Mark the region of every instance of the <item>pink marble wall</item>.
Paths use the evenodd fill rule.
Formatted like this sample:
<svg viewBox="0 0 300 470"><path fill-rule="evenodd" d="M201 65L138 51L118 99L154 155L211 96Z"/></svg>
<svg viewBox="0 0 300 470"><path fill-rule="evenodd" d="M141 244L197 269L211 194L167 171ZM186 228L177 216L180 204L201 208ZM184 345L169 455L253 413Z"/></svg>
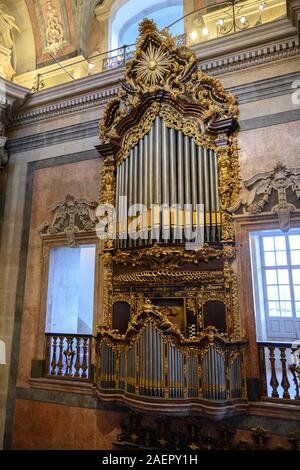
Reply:
<svg viewBox="0 0 300 470"><path fill-rule="evenodd" d="M119 423L122 416L119 412L96 410L28 400L17 399L16 404L14 420L13 443L12 448L16 450L24 449L27 450L65 450L69 449L74 450L111 450L115 439L119 431Z"/></svg>
<svg viewBox="0 0 300 470"><path fill-rule="evenodd" d="M287 123L241 132L238 139L240 148L240 164L241 178L245 180L250 178L258 173L262 172L271 171L279 160L289 168L300 166L300 120Z"/></svg>

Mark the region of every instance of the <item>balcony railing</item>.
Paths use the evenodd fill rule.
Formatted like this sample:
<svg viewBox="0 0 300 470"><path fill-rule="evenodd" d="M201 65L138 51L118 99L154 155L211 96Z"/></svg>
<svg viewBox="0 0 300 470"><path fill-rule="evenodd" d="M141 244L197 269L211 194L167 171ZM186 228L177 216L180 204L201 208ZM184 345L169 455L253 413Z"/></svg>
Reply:
<svg viewBox="0 0 300 470"><path fill-rule="evenodd" d="M285 0L229 0L214 5L210 5L194 11L166 27L176 37L175 27L181 22L183 34L177 36L177 45L193 46L217 38L221 38L236 32L242 31L286 17L287 6ZM80 58L79 60L69 59L61 63L53 56L53 64L39 69L32 86L32 92L37 92L50 87L55 86L59 83L77 79L111 69L122 67L133 57L135 50L135 44L121 46L119 48L95 54L87 58ZM25 84L25 82L16 80L16 83Z"/></svg>
<svg viewBox="0 0 300 470"><path fill-rule="evenodd" d="M53 378L82 381L90 381L91 348L91 335L50 333L46 333L46 365L45 376Z"/></svg>
<svg viewBox="0 0 300 470"><path fill-rule="evenodd" d="M292 400L300 405L300 396L299 392L300 382L300 369L299 364L300 344L293 346L292 344L284 343L261 342L258 343L262 398L267 398L273 400Z"/></svg>
<svg viewBox="0 0 300 470"><path fill-rule="evenodd" d="M230 0L218 4L205 7L187 15L190 23L189 32L177 36L176 41L177 45L181 46L185 45L189 46L199 44L199 43L249 29L256 26L276 20L286 15L286 0ZM129 46L125 45L119 49L107 53L107 57L102 61L102 70L112 69L124 66L134 55L135 44ZM168 27L171 34L172 28L177 22L183 22L182 18Z"/></svg>

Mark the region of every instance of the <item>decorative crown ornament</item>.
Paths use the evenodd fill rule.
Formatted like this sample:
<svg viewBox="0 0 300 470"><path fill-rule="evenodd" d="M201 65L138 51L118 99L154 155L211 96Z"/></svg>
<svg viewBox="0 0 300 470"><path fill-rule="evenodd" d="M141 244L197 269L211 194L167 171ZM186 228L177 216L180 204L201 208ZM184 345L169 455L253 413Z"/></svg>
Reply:
<svg viewBox="0 0 300 470"><path fill-rule="evenodd" d="M121 82L121 88L118 93L118 97L112 100L107 104L102 121L100 123L100 140L104 144L118 140L120 133L118 127L119 122L140 106L144 94L158 94L163 92L173 100L181 99L190 104L203 106L201 120L207 123L220 119L231 119L235 120L238 114L237 99L230 93L226 92L218 79L207 76L204 72L199 70L195 54L185 46L177 46L175 37L171 35L167 29L159 31L154 21L147 18L141 22L139 29L140 35L137 40L136 49L133 59L127 62L125 68L125 78ZM154 111L154 119L158 114L160 110L158 106Z"/></svg>

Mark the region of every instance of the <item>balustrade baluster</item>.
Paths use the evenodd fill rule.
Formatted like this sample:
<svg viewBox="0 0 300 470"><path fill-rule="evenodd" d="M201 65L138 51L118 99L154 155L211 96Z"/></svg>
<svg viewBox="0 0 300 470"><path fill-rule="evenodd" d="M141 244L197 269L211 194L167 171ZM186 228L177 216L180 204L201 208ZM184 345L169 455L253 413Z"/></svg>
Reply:
<svg viewBox="0 0 300 470"><path fill-rule="evenodd" d="M88 352L88 348L89 340L88 338L83 338L83 357L82 364L81 369L82 367L82 372L81 377L83 378L87 378L88 360L87 356Z"/></svg>
<svg viewBox="0 0 300 470"><path fill-rule="evenodd" d="M88 372L89 368L90 354L89 350L90 342L90 336L57 334L46 333L46 341L45 350L46 354L45 361L45 376L50 375L59 378L67 377L72 379L81 380L86 380L90 374Z"/></svg>
<svg viewBox="0 0 300 470"><path fill-rule="evenodd" d="M273 346L269 346L269 353L270 351L269 357L271 368L271 377L270 384L272 388L272 397L275 398L279 398L279 395L277 390L279 385L279 383L277 379L276 372L275 364L276 362L275 351L275 347Z"/></svg>
<svg viewBox="0 0 300 470"><path fill-rule="evenodd" d="M72 376L73 361L75 353L75 351L73 351L73 337L68 336L66 337L67 341L67 347L64 353L66 361L66 371L65 375L68 376Z"/></svg>
<svg viewBox="0 0 300 470"><path fill-rule="evenodd" d="M63 348L64 338L63 336L59 336L59 353L58 366L58 370L57 374L58 376L62 376L63 374Z"/></svg>
<svg viewBox="0 0 300 470"><path fill-rule="evenodd" d="M265 352L265 347L262 346L258 348L259 360L260 373L261 381L261 392L263 397L267 397L268 396L267 383L266 367Z"/></svg>
<svg viewBox="0 0 300 470"><path fill-rule="evenodd" d="M52 353L51 370L51 375L56 375L57 357L57 341L58 337L57 336L53 336L52 339Z"/></svg>
<svg viewBox="0 0 300 470"><path fill-rule="evenodd" d="M81 340L80 336L75 338L76 342L76 355L75 368L75 372L74 377L80 377L80 371L79 373L81 366L80 354L81 352Z"/></svg>
<svg viewBox="0 0 300 470"><path fill-rule="evenodd" d="M282 378L281 385L283 389L283 398L285 398L289 399L290 397L289 391L290 385L287 374L286 359L286 347L279 347L280 353L280 358L282 366Z"/></svg>

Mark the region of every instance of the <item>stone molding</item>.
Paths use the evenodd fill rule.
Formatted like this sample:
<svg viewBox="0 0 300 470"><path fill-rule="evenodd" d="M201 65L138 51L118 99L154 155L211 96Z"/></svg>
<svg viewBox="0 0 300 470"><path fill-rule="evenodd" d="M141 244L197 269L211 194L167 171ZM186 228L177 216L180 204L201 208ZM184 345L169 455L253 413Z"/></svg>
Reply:
<svg viewBox="0 0 300 470"><path fill-rule="evenodd" d="M208 41L192 48L197 56L201 69L211 75L215 75L242 70L267 63L284 60L300 55L299 41L296 28L292 27L290 21L286 18L245 31L233 34L226 37ZM105 103L109 99L116 94L119 88L119 80L123 77L124 68L120 67L50 88L31 95L22 111L15 114L12 124L12 128L30 124L38 120L51 118L95 107Z"/></svg>
<svg viewBox="0 0 300 470"><path fill-rule="evenodd" d="M22 152L55 144L67 142L71 140L77 140L95 137L99 134L99 119L83 122L69 126L51 130L33 135L10 139L7 144L8 150L12 153ZM252 83L230 88L227 90L237 95L239 104L245 104L249 102L257 101L277 96L289 95L292 91L292 82L300 79L300 71L282 76L261 80ZM116 93L116 89L112 88L110 94L107 90L100 96L99 92L97 101L94 93L95 101L87 95L77 99L69 100L69 108L67 103L63 106L53 106L40 110L36 110L29 112L27 116L23 112L23 122L32 122L48 117L62 115L65 113L79 110L81 106L102 106ZM300 113L296 109L274 115L262 116L245 120L240 120L239 123L242 131L254 128L269 126L300 119Z"/></svg>
<svg viewBox="0 0 300 470"><path fill-rule="evenodd" d="M9 158L9 153L7 147L7 129L11 122L14 114L19 107L23 105L26 100L27 94L9 82L0 78L1 82L0 99L0 174L7 165Z"/></svg>
<svg viewBox="0 0 300 470"><path fill-rule="evenodd" d="M284 42L279 42L248 51L244 51L238 54L224 57L212 62L200 63L201 69L211 75L220 75L226 73L240 71L251 67L284 59L295 56L300 55L299 39L295 38Z"/></svg>
<svg viewBox="0 0 300 470"><path fill-rule="evenodd" d="M118 83L114 83L111 87L103 90L94 90L89 93L76 95L67 99L42 106L31 107L28 111L24 110L19 112L13 117L10 128L14 128L23 125L29 124L44 119L51 118L68 114L99 106L104 106L113 96L117 95L118 89ZM250 84L246 84L227 89L236 94L240 103L245 103L253 101L291 93L291 85L294 80L300 79L300 73L296 72L291 74L258 81ZM123 69L117 69L118 73L116 78L121 78ZM32 104L34 103L35 95L32 100Z"/></svg>

